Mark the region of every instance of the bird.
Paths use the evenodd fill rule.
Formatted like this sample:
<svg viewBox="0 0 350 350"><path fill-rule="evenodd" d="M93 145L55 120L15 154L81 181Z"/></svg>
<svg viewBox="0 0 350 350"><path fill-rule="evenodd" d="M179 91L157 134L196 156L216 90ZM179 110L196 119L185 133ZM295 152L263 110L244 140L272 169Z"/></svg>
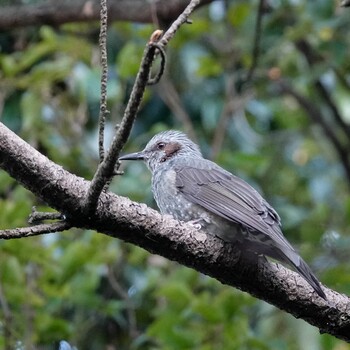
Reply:
<svg viewBox="0 0 350 350"><path fill-rule="evenodd" d="M281 220L274 208L250 185L245 181L237 176L232 174L213 162L204 158L198 145L188 138L186 134L173 130L169 130L158 133L150 140L142 151L124 155L118 160L141 160L145 162L152 175L152 193L161 213L171 215L177 220L194 223L206 232L232 244L239 243L241 247L258 255L267 256L293 267L309 284L320 297L328 300L318 280L308 265L299 255L282 233Z"/></svg>

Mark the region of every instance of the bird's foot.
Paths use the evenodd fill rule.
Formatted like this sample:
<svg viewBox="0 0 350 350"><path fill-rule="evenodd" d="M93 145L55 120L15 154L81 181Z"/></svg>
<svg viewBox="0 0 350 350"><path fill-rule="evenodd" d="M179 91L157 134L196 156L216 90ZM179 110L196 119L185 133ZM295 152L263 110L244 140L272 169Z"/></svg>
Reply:
<svg viewBox="0 0 350 350"><path fill-rule="evenodd" d="M189 224L197 230L200 230L202 227L203 226L199 223L204 219L200 218L198 219L193 220L186 222Z"/></svg>

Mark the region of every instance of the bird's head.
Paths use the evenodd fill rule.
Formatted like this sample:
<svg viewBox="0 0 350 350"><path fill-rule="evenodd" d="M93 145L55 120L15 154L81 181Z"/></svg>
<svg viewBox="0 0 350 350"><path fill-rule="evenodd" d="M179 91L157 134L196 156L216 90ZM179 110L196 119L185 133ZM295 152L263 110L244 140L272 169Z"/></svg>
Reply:
<svg viewBox="0 0 350 350"><path fill-rule="evenodd" d="M172 130L163 132L157 134L150 140L142 151L125 155L119 158L119 160L144 160L151 172L156 170L160 166L172 159L176 157L188 156L189 157L202 157L199 147L193 142L182 132Z"/></svg>

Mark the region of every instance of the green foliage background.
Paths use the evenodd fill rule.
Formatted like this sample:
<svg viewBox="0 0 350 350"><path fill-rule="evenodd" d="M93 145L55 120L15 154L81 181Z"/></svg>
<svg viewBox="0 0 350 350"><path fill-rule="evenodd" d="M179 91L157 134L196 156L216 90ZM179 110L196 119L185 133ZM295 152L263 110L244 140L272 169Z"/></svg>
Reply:
<svg viewBox="0 0 350 350"><path fill-rule="evenodd" d="M164 97L164 85L148 89L126 151L138 151L155 132L171 128L193 131L204 153L227 169L244 178L260 190L281 215L285 234L310 264L322 282L342 293L350 294L350 209L349 182L331 142L293 98L280 93L276 82L268 77L279 75L326 114L330 114L329 107L315 89L315 79L322 80L346 122L350 123L349 89L350 79L349 10L341 9L337 1L322 0L272 1L272 10L264 15L260 57L253 81L244 85L244 79L251 64L257 1L234 0L214 3L197 11L192 17L194 23L182 27L167 49L167 75L164 79L175 87L180 105L188 114L190 122L181 121ZM0 242L0 349L50 349L57 340L65 339L80 349L303 349L346 350L350 346L328 335L320 335L314 327L246 294L223 285L208 277L115 239L93 232L72 230L64 233ZM97 165L97 120L99 108L100 76L98 42L98 24L66 24L56 29L48 26L26 28L0 33L0 99L1 121L51 159L77 175L90 179ZM129 23L112 23L108 32L109 83L108 88L110 118L106 129L109 140L113 132L114 124L120 120L138 67L144 46L154 26ZM24 226L32 205L49 210L1 170L0 175L0 228ZM155 207L150 190L150 176L143 165L129 162L124 177L117 177L112 184L112 191ZM322 59L310 67L294 43L305 39ZM226 125L219 134L224 136L222 145L213 153L213 141L229 99L234 104ZM327 121L339 137L346 138L330 116Z"/></svg>

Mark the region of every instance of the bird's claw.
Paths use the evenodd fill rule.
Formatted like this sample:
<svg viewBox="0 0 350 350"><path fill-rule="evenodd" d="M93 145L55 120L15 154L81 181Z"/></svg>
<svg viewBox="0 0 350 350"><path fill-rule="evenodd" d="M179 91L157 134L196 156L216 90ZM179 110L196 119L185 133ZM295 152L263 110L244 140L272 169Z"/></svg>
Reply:
<svg viewBox="0 0 350 350"><path fill-rule="evenodd" d="M201 219L197 219L189 221L188 222L191 226L197 230L200 230L202 228L202 224L201 226L200 221L203 219L199 218Z"/></svg>

